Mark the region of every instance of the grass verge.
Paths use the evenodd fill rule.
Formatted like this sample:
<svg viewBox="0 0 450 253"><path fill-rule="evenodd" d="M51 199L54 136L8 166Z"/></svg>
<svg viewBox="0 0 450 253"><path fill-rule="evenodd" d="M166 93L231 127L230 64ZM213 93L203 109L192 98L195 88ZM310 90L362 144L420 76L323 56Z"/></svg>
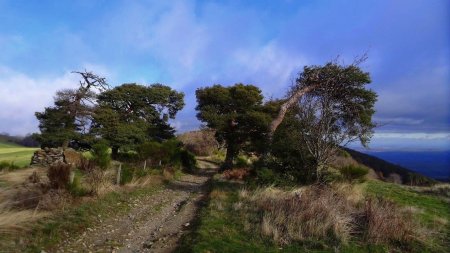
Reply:
<svg viewBox="0 0 450 253"><path fill-rule="evenodd" d="M328 240L302 240L283 245L276 244L271 238L264 236L252 226L247 214L237 211L235 206L242 204L240 201L239 192L243 185L219 180L213 180L208 202L202 209L191 233L183 237L177 252L396 252L401 250L382 244L373 244L361 241L359 237L355 237L345 244L336 245ZM414 192L410 189L404 189L400 186L375 182L369 182L365 184L368 193L391 199L401 205L406 206L418 205L426 209L425 213L415 213L414 215L424 216L426 221L428 212L433 213L438 217L448 217L446 210L448 204L432 196ZM408 252L445 252L447 240L443 237L439 236L430 241L426 241L424 245L417 245L413 244L408 246Z"/></svg>
<svg viewBox="0 0 450 253"><path fill-rule="evenodd" d="M33 224L29 230L19 231L12 231L12 233L6 233L0 236L0 252L41 252L41 250L52 250L57 244L66 238L75 236L81 233L87 228L100 223L100 217L103 219L114 216L123 214L130 210L131 206L129 204L137 198L150 194L152 194L162 187L162 183L141 188L125 191L111 192L97 199L83 203L75 207L60 212L48 218L40 220Z"/></svg>

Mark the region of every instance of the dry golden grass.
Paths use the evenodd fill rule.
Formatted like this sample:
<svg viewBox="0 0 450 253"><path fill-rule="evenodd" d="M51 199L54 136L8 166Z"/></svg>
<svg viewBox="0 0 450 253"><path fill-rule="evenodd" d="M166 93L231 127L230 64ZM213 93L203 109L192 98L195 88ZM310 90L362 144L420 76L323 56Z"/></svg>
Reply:
<svg viewBox="0 0 450 253"><path fill-rule="evenodd" d="M239 201L232 207L236 210L240 210L250 220L257 221L253 227L259 231L262 235L270 237L276 242L282 245L291 243L292 241L313 240L331 240L346 244L353 236L358 236L369 242L380 243L403 242L421 239L419 235L422 231L413 219L410 211L400 208L392 202L380 199L365 198L362 187L348 184L337 184L330 186L307 186L288 191L272 187L258 189L254 191L243 190L239 191Z"/></svg>

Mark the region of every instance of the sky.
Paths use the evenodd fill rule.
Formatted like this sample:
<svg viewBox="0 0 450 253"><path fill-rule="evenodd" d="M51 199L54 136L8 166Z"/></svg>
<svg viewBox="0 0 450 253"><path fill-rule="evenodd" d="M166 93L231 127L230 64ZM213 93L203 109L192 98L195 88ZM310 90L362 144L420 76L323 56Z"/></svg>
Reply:
<svg viewBox="0 0 450 253"><path fill-rule="evenodd" d="M312 0L246 1L129 1L95 0L48 1L0 0L0 132L22 135L38 131L34 113L52 104L53 96L57 90L76 87L80 78L70 71L86 69L106 77L111 86L132 82L143 84L162 83L184 92L186 105L172 123L179 132L196 129L201 125L195 117L195 89L213 84L232 85L236 83L253 84L261 88L265 97L283 98L292 81L304 65L320 65L337 58L341 63L350 64L357 57L367 52L369 59L360 66L371 74L372 83L368 86L379 94L374 120L379 124L370 147L374 149L450 149L450 0L403 0L331 1Z"/></svg>

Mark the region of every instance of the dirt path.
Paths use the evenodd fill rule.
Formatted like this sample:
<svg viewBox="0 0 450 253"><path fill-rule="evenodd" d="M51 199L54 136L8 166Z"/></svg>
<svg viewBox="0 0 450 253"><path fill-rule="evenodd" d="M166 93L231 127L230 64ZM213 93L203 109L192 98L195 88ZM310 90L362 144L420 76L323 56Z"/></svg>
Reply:
<svg viewBox="0 0 450 253"><path fill-rule="evenodd" d="M172 252L177 246L181 235L190 229L192 220L193 220L198 209L198 203L205 196L207 188L206 184L215 171L215 165L211 163L203 161L199 161L199 165L202 169L201 172L194 175L184 175L180 180L172 182L166 187L150 195L137 199L131 200L132 209L125 216L110 218L105 220L97 227L89 228L80 236L64 242L56 252Z"/></svg>

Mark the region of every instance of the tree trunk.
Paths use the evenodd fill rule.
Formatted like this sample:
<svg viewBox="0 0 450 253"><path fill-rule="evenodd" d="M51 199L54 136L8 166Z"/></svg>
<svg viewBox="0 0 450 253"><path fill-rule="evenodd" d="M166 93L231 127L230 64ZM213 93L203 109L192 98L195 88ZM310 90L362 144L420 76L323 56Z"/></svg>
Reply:
<svg viewBox="0 0 450 253"><path fill-rule="evenodd" d="M112 155L111 155L113 159L117 159L118 155L118 150L119 148L114 146L113 148L112 146Z"/></svg>
<svg viewBox="0 0 450 253"><path fill-rule="evenodd" d="M236 155L236 148L234 144L229 144L227 148L226 157L224 162L220 169L222 171L232 168L234 159Z"/></svg>
<svg viewBox="0 0 450 253"><path fill-rule="evenodd" d="M269 141L271 144L273 136L274 133L278 127L282 122L289 108L293 106L303 95L311 91L317 87L319 85L311 85L298 90L284 103L283 103L277 116L271 123L269 129Z"/></svg>

